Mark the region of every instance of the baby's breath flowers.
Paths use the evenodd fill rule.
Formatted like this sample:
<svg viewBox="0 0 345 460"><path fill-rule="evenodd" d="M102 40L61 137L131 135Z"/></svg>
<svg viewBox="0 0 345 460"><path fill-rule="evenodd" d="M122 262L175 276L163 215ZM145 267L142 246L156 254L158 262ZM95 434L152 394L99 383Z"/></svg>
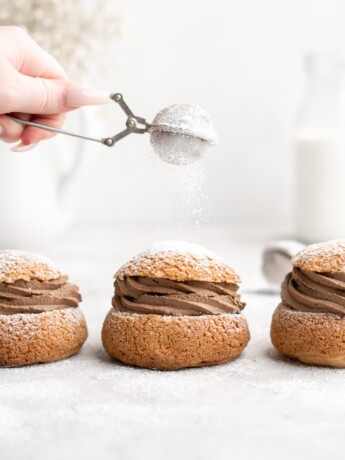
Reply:
<svg viewBox="0 0 345 460"><path fill-rule="evenodd" d="M102 72L105 62L101 60L100 55L105 56L104 49L109 48L121 33L121 19L119 14L111 7L112 0L26 0L0 0L0 25L15 25L23 28L36 40L38 44L50 53L63 65L70 77L78 80L87 73Z"/></svg>

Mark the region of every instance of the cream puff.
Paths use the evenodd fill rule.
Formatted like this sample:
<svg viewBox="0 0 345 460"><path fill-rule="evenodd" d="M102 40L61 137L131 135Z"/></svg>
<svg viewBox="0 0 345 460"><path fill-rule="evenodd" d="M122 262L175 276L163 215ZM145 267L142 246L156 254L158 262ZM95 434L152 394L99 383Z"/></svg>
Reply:
<svg viewBox="0 0 345 460"><path fill-rule="evenodd" d="M87 338L87 326L83 315L79 307L81 297L77 286L68 282L68 277L62 273L48 260L41 256L23 251L3 250L0 254L0 366L18 366L55 361L65 358L77 353Z"/></svg>
<svg viewBox="0 0 345 460"><path fill-rule="evenodd" d="M154 245L131 260L115 273L115 292L112 302L112 307L105 319L102 332L103 345L110 356L124 363L141 367L171 370L189 367L198 367L228 362L240 354L246 346L250 337L247 321L241 312L245 305L237 292L240 279L236 272L225 262L201 247L187 243L167 242Z"/></svg>
<svg viewBox="0 0 345 460"><path fill-rule="evenodd" d="M293 269L286 277L282 285L281 295L282 301L273 314L271 329L271 339L274 346L279 352L308 364L338 367L345 367L345 240L338 240L312 245L298 253L292 260Z"/></svg>

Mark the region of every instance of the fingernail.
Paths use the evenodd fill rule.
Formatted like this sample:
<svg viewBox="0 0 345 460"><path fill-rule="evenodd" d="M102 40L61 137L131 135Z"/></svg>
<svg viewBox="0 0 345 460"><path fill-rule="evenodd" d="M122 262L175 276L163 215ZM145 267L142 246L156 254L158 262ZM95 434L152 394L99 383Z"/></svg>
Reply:
<svg viewBox="0 0 345 460"><path fill-rule="evenodd" d="M12 147L11 150L11 151L17 153L26 152L33 149L34 148L39 144L37 143L28 144L24 144L21 142Z"/></svg>
<svg viewBox="0 0 345 460"><path fill-rule="evenodd" d="M109 95L105 92L100 91L84 87L78 86L71 86L66 89L65 98L65 102L67 107L79 107L85 105L93 105L104 104L109 102Z"/></svg>

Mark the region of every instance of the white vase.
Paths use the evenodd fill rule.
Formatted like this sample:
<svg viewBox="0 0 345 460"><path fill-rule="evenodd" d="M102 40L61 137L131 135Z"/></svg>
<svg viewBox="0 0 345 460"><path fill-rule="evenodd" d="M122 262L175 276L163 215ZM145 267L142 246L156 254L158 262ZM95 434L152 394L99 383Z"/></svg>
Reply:
<svg viewBox="0 0 345 460"><path fill-rule="evenodd" d="M0 247L17 249L38 250L49 247L66 229L70 223L75 213L82 188L82 175L85 171L85 162L90 162L90 156L84 155L85 145L84 141L60 135L51 140L41 142L34 150L24 153L12 153L9 146L2 142L0 146ZM84 118L79 110L70 114L66 129L81 132L86 130Z"/></svg>

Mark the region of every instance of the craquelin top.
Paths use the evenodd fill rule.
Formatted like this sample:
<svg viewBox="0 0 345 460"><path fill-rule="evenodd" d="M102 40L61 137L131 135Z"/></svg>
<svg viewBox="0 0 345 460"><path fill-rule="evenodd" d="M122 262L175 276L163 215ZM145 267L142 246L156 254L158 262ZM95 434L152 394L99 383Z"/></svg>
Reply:
<svg viewBox="0 0 345 460"><path fill-rule="evenodd" d="M40 255L18 250L0 250L0 282L13 283L18 280L29 281L35 280L44 281L48 281L60 278L63 274L57 269L51 261Z"/></svg>
<svg viewBox="0 0 345 460"><path fill-rule="evenodd" d="M292 263L294 267L309 271L318 272L345 272L345 240L334 240L311 245L301 251L295 256L292 259Z"/></svg>
<svg viewBox="0 0 345 460"><path fill-rule="evenodd" d="M114 277L122 279L127 276L134 276L154 278L163 278L178 281L186 281L190 280L199 281L206 281L220 283L240 283L240 276L224 261L209 251L200 246L183 242L168 241L154 244L124 265L115 273Z"/></svg>

